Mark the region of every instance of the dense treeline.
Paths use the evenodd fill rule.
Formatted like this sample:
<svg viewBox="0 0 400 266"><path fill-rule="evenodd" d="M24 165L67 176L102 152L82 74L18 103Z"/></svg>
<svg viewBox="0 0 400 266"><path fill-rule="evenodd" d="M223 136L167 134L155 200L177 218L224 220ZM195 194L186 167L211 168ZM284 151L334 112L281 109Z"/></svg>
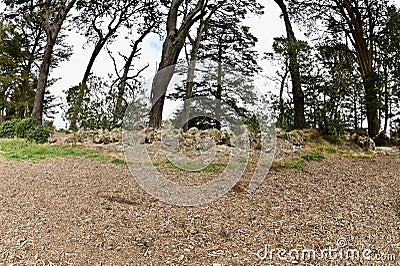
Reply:
<svg viewBox="0 0 400 266"><path fill-rule="evenodd" d="M328 134L341 134L346 131L367 128L369 136L376 137L382 129L399 135L400 123L400 52L400 10L388 0L331 0L327 1L305 0L274 0L269 2L253 0L129 0L125 1L41 0L28 1L1 0L3 11L0 18L0 122L14 118L32 117L40 123L53 119L55 107L61 104L72 130L83 128L111 128L120 126L128 103L135 102L141 113L148 113L144 122L154 128L161 127L164 104L167 98L187 100L176 116L186 122L190 109L205 109L191 98L200 96L218 100L233 109L247 123L257 129L257 111L252 107L260 100L249 85L256 75L263 74L258 64L261 59L277 62L279 69L274 77L268 77L276 82L275 92L266 94L263 100L273 104L277 125L286 129L314 127ZM65 89L67 103L61 103L51 94L51 87L56 80L51 71L70 58L73 49L65 40L71 30L78 33L86 40L85 48L91 53L78 85ZM275 38L272 52L254 50L258 40L246 22L246 16L263 14L264 4L279 6L287 34ZM142 73L149 65L142 65L141 50L144 39L151 34L158 34L163 42L158 70L164 72L154 78L150 97L151 107L146 106ZM192 126L221 128L220 114L227 111L219 104L211 108L217 119L198 118L183 124L185 130ZM172 78L174 67L177 63L186 65L186 82L167 95L167 83ZM107 52L114 62L107 77L99 77L92 71L101 52ZM215 73L203 76L204 80L193 80L196 71L204 66L195 62L212 62L217 68ZM120 51L112 49L121 36L130 42L130 51ZM293 28L300 28L308 39L299 41ZM226 67L230 67L241 73L226 73Z"/></svg>

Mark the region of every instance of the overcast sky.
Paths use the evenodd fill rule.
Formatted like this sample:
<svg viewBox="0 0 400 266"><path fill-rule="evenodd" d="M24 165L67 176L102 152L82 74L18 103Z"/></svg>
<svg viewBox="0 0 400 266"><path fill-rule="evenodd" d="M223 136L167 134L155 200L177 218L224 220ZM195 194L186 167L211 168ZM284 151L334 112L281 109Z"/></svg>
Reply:
<svg viewBox="0 0 400 266"><path fill-rule="evenodd" d="M85 38L76 33L72 33L66 41L73 46L73 54L69 61L63 63L51 73L51 76L61 78L50 89L53 94L61 97L65 102L65 96L62 91L79 84L81 80L93 48L89 47L83 48L85 42ZM272 51L273 38L276 37L286 35L283 21L280 17L280 10L273 0L268 0L264 2L266 6L264 15L260 16L252 16L244 23L250 27L252 32L259 40L256 46L256 50L261 54ZM149 64L149 68L143 73L146 79L152 78L155 73L157 62L159 62L161 57L161 49L162 43L157 35L151 35L146 38L142 44L142 55L140 59L137 63L139 67ZM114 73L114 69L112 61L104 50L97 59L93 71L95 75L101 76L105 76L109 73ZM266 75L270 76L274 75L276 68L273 63L266 60L259 60L259 64L262 68ZM260 91L265 92L270 91L274 89L274 84L264 79L256 81L256 86ZM125 54L129 54L130 50L128 44L123 41L117 41L110 49L115 49ZM56 117L54 125L58 128L66 128L66 122L61 118L61 110ZM298 39L305 39L299 30L295 28L295 34ZM165 115L174 108L170 102L166 106ZM396 5L400 5L400 0L395 0Z"/></svg>

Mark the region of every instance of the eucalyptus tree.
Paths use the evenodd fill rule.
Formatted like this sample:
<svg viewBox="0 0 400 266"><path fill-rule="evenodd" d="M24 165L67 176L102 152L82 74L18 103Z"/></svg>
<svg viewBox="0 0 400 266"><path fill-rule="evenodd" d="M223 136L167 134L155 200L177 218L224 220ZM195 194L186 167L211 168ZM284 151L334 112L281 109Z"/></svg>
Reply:
<svg viewBox="0 0 400 266"><path fill-rule="evenodd" d="M44 30L46 34L46 45L44 51L43 59L41 63L38 78L32 115L39 123L42 123L43 108L44 102L45 92L47 85L54 48L55 45L60 32L68 14L75 4L76 0L62 1L55 1L45 0L38 3L39 8Z"/></svg>
<svg viewBox="0 0 400 266"><path fill-rule="evenodd" d="M7 111L8 116L17 116L21 118L31 115L34 99L34 92L39 68L38 66L41 55L45 46L45 40L44 31L38 18L33 12L28 10L24 14L14 11L8 5L5 12L2 15L2 28L1 47L0 47L2 58L1 63L3 66L10 62L14 63L12 68L9 64L7 68L2 68L1 77L13 76L12 81L13 85L9 87L3 85L3 89L7 90L8 97L4 99L12 110L9 107Z"/></svg>
<svg viewBox="0 0 400 266"><path fill-rule="evenodd" d="M360 105L362 94L360 90L360 79L356 70L357 65L355 56L349 48L343 43L326 41L315 46L315 55L312 64L303 76L306 98L306 102L307 116L309 120L314 122L314 126L318 127L323 133L331 135L340 135L347 129L353 128L357 129L360 121L364 113L364 108Z"/></svg>
<svg viewBox="0 0 400 266"><path fill-rule="evenodd" d="M189 116L190 106L192 95L194 83L194 76L196 67L196 63L201 42L204 32L208 29L210 21L215 14L226 2L221 1L220 3L212 5L209 7L204 6L204 9L208 8L209 10L205 16L201 18L198 24L196 33L194 39L189 32L187 36L191 46L190 55L186 55L188 63L187 78L185 89L185 98L184 107L182 113L183 130L187 131L189 127ZM187 47L185 45L185 51L187 51Z"/></svg>
<svg viewBox="0 0 400 266"><path fill-rule="evenodd" d="M23 72L23 64L25 56L22 49L22 45L23 39L15 30L13 26L1 21L0 24L0 123L4 120L12 117L21 115L19 111L22 110L18 107L25 106L17 96L22 96L22 91L21 86L23 82L21 73ZM22 111L22 115L24 115L25 111Z"/></svg>
<svg viewBox="0 0 400 266"><path fill-rule="evenodd" d="M247 14L250 12L260 15L263 7L254 1L235 1L235 5L227 5L211 19L209 27L205 33L200 46L200 53L199 58L202 60L209 60L215 63L216 67L216 73L210 72L208 79L215 82L215 86L208 86L208 93L214 96L217 101L215 113L216 117L216 126L219 130L221 127L220 119L222 112L219 102L225 102L239 113L245 114L238 109L238 105L247 103L251 104L255 99L252 82L254 77L260 70L257 61L258 55L254 47L258 40L251 32L250 27L246 26L243 22Z"/></svg>

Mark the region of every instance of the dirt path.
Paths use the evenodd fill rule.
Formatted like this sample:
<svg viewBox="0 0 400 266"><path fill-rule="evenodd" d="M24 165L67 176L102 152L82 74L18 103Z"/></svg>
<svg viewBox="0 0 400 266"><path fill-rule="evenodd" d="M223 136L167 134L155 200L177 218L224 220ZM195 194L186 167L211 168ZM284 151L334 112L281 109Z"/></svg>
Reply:
<svg viewBox="0 0 400 266"><path fill-rule="evenodd" d="M381 156L371 159L346 159L335 155L321 163L316 162L308 163L304 170L276 169L271 171L260 188L253 193L246 192L244 183L240 184L220 200L208 205L197 207L176 207L164 204L150 197L137 185L126 167L79 158L55 158L34 163L27 161L17 162L0 159L0 265L66 265L293 265L278 258L277 251L263 260L256 254L263 255L267 244L269 252L273 249L299 250L298 261L300 265L367 265L400 265L400 156ZM374 254L386 254L385 261L366 261L368 254L359 258L341 257L339 250L331 262L327 257L321 260L322 250L339 246L345 254L348 249L371 250L371 259L382 258ZM301 259L304 248L316 250L316 259L311 261ZM297 257L293 251L292 257Z"/></svg>

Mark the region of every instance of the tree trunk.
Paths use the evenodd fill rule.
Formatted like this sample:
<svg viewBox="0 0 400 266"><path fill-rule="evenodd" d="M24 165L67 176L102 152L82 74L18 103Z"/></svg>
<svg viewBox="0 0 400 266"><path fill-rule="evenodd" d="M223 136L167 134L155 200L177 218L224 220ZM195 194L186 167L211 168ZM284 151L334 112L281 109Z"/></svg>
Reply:
<svg viewBox="0 0 400 266"><path fill-rule="evenodd" d="M289 64L285 63L285 70L281 80L279 98L279 113L278 122L278 126L281 127L283 126L284 118L284 102L283 95L287 77L288 77L289 71L288 65Z"/></svg>
<svg viewBox="0 0 400 266"><path fill-rule="evenodd" d="M124 99L125 90L127 82L128 77L129 69L133 60L133 57L134 53L132 52L127 61L124 67L124 71L122 76L121 79L121 84L120 82L115 109L113 115L113 125L115 128L118 124L118 122L123 116L123 108L122 104Z"/></svg>
<svg viewBox="0 0 400 266"><path fill-rule="evenodd" d="M358 114L357 109L358 111L357 105L358 97L356 87L354 87L354 93L353 91L354 95L353 101L354 117L354 129L357 130L358 128Z"/></svg>
<svg viewBox="0 0 400 266"><path fill-rule="evenodd" d="M193 82L196 63L201 42L201 38L204 31L206 31L209 25L211 18L217 10L219 8L224 4L222 3L215 6L206 19L201 19L200 24L197 31L196 38L192 43L192 50L191 50L189 66L187 77L187 82L185 94L185 99L183 113L182 117L183 129L186 132L189 128L189 116L192 94L193 90L194 82Z"/></svg>
<svg viewBox="0 0 400 266"><path fill-rule="evenodd" d="M194 75L198 53L200 47L201 39L203 33L208 26L208 20L201 20L199 27L197 31L196 38L192 44L192 49L190 55L190 59L188 71L187 76L187 82L185 94L185 99L183 113L182 118L183 126L183 130L186 132L189 126L189 116L192 93L194 84Z"/></svg>
<svg viewBox="0 0 400 266"><path fill-rule="evenodd" d="M165 94L169 83L172 77L181 49L183 48L185 39L192 25L203 16L204 0L198 0L195 8L189 12L189 13L184 19L178 30L177 28L178 12L179 8L183 1L184 0L173 0L168 13L167 24L166 22L167 36L163 45L162 58L159 67L159 71L153 80L151 98L152 107L149 116L149 123L150 127L157 128L161 127L162 121L162 115L165 99Z"/></svg>
<svg viewBox="0 0 400 266"><path fill-rule="evenodd" d="M384 130L386 133L388 128L389 112L389 99L388 82L388 71L387 66L384 66L384 79L385 77L384 86L384 91L385 111Z"/></svg>
<svg viewBox="0 0 400 266"><path fill-rule="evenodd" d="M217 101L216 104L216 109L215 113L216 117L216 128L221 131L221 124L222 112L221 108L222 94L222 88L223 90L222 81L222 74L223 76L222 69L222 40L221 40L219 48L218 55L217 84L217 89L216 94L215 96Z"/></svg>
<svg viewBox="0 0 400 266"><path fill-rule="evenodd" d="M299 67L297 56L297 49L296 47L297 41L295 37L289 17L286 6L283 0L274 0L279 6L282 12L285 24L287 35L288 42L289 64L289 68L291 76L292 84L292 90L294 106L295 115L294 116L294 128L301 129L305 127L304 101L304 94L301 87L301 83Z"/></svg>
<svg viewBox="0 0 400 266"><path fill-rule="evenodd" d="M124 70L119 87L118 92L117 99L113 115L113 126L116 127L118 126L118 122L123 118L124 113L124 109L122 104L124 100L124 96L127 84L128 76L133 59L136 55L137 51L137 46L135 46L132 50L130 55L127 60L124 66Z"/></svg>
<svg viewBox="0 0 400 266"><path fill-rule="evenodd" d="M163 49L163 53L162 60L159 65L158 72L153 80L152 87L151 101L152 107L150 111L150 117L149 126L155 128L161 127L162 123L162 115L165 99L165 95L169 84L172 78L180 51L181 49L178 50L175 41L170 38L170 40L164 42ZM183 43L181 47L183 47Z"/></svg>
<svg viewBox="0 0 400 266"><path fill-rule="evenodd" d="M41 125L42 123L43 108L45 91L47 84L48 76L49 74L52 57L55 40L55 38L48 37L46 45L42 62L40 66L39 74L37 84L33 109L32 113L32 117L36 119Z"/></svg>
<svg viewBox="0 0 400 266"><path fill-rule="evenodd" d="M372 48L368 49L367 41L364 37L363 20L359 9L348 0L339 1L335 0L336 3L345 17L347 13L347 21L350 31L350 33L354 40L353 45L355 48L364 88L365 92L365 98L368 127L368 133L371 138L373 138L379 134L380 126L380 121L378 116L379 102L377 95L377 90L376 86L377 76L373 68L373 63Z"/></svg>
<svg viewBox="0 0 400 266"><path fill-rule="evenodd" d="M193 78L194 80L194 74L196 63L192 59L192 55L191 57L188 71L186 88L185 95L184 107L182 113L182 118L183 128L184 132L188 131L189 127L189 116L191 101L192 94L194 83Z"/></svg>
<svg viewBox="0 0 400 266"><path fill-rule="evenodd" d="M379 133L380 127L380 121L378 115L378 110L379 102L377 96L377 90L375 86L376 82L375 72L371 72L367 74L368 75L362 79L364 79L363 83L364 83L365 92L366 96L366 109L368 125L368 135L372 138L376 137Z"/></svg>

